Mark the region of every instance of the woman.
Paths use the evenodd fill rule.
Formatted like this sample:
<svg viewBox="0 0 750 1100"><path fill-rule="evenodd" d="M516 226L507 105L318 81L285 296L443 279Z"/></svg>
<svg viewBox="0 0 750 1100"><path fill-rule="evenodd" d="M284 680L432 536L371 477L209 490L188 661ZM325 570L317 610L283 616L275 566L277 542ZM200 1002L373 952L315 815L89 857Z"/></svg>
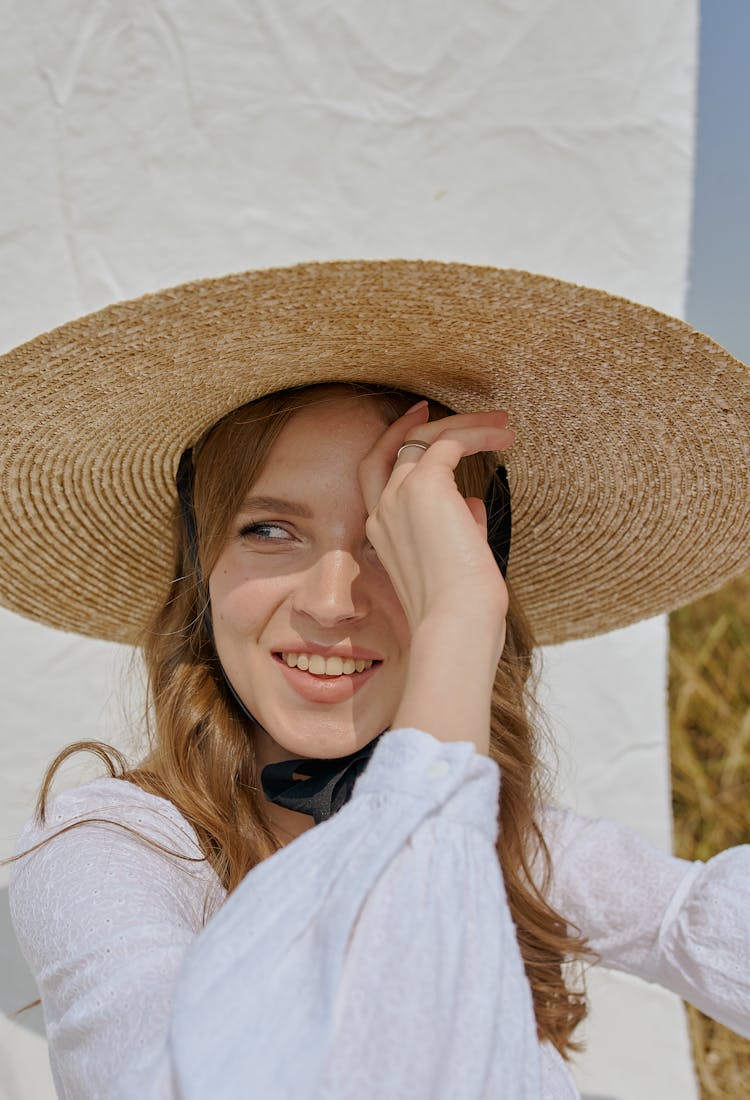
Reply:
<svg viewBox="0 0 750 1100"><path fill-rule="evenodd" d="M516 272L393 261L311 265L193 284L92 315L5 357L27 398L4 498L18 522L8 545L43 544L51 501L59 527L55 550L36 579L17 566L2 593L7 604L50 623L144 645L151 692L154 740L141 766L62 795L22 833L12 886L13 923L42 994L55 1082L62 1096L264 1096L573 1097L577 1094L564 1061L585 1002L564 980L563 961L589 955L668 986L747 1035L750 1029L749 935L746 926L748 850L738 848L701 865L664 857L625 829L543 808L536 770L529 626L504 580L510 538L505 477L494 468L515 440L496 399L505 392L527 443L512 450L514 521L513 588L544 642L613 627L691 597L708 579L702 564L685 571L684 542L700 529L715 585L748 558L750 498L739 461L748 440L746 371L722 351L671 319L606 296ZM679 426L673 407L694 392L707 433L735 396L735 438L706 444ZM77 404L55 401L54 438L28 444L30 422L49 428L39 379L76 390ZM697 484L711 476L710 508L674 499L688 453ZM166 567L166 516L171 512L173 562ZM84 455L69 452L86 420ZM677 394L668 371L682 370Z"/></svg>

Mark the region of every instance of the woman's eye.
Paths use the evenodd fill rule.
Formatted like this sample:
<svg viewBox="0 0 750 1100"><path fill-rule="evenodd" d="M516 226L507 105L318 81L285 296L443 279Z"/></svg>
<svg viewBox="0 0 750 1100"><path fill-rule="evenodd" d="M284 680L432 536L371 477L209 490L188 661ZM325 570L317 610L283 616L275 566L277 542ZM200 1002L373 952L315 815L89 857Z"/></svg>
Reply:
<svg viewBox="0 0 750 1100"><path fill-rule="evenodd" d="M241 528L240 533L241 538L248 537L266 540L273 540L277 537L267 534L268 531L280 531L285 535L289 535L288 531L279 525L271 523L257 523L255 524L249 524Z"/></svg>
<svg viewBox="0 0 750 1100"><path fill-rule="evenodd" d="M265 523L253 523L242 526L239 531L239 537L243 539L248 538L269 542L276 541L288 541L288 539L269 532L280 532L282 536L294 537L287 529L276 523L267 522ZM366 539L366 549L374 555L378 562L380 561L375 550L370 541Z"/></svg>

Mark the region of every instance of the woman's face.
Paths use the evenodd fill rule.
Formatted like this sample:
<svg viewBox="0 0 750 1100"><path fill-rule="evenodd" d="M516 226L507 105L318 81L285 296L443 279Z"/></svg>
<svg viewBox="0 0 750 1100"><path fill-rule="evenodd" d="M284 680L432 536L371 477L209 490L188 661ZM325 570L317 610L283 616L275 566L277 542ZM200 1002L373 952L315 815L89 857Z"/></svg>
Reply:
<svg viewBox="0 0 750 1100"><path fill-rule="evenodd" d="M357 477L358 464L388 425L373 400L331 395L296 413L279 434L230 531L208 582L216 647L226 673L241 699L271 736L256 732L259 764L300 757L327 758L349 755L389 727L405 687L410 636L404 612L388 575L365 536L366 513ZM332 677L289 667L279 654L312 654L316 647L334 647L343 655L378 657L370 671ZM251 503L260 498L278 498L288 504Z"/></svg>

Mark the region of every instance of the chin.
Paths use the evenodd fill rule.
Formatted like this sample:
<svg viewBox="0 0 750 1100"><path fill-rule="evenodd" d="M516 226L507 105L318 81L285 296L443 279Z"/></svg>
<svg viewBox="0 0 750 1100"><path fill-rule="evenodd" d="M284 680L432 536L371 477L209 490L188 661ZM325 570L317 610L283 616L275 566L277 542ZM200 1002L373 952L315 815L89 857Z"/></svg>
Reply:
<svg viewBox="0 0 750 1100"><path fill-rule="evenodd" d="M350 755L364 747L376 738L381 731L386 728L386 723L369 732L361 732L351 728L337 728L334 724L329 728L323 730L319 728L313 733L306 735L298 729L294 731L274 732L274 728L266 727L273 743L269 748L276 752L283 752L288 759L306 758L313 759L333 759Z"/></svg>

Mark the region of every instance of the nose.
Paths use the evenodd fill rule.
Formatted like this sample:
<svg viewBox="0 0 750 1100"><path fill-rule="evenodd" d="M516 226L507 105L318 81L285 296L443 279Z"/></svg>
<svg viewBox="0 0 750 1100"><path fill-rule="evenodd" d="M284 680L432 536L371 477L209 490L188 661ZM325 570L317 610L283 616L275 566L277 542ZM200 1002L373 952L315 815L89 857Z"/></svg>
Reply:
<svg viewBox="0 0 750 1100"><path fill-rule="evenodd" d="M351 553L341 550L332 550L321 555L317 560L300 578L294 594L293 607L296 612L313 619L322 626L334 626L342 621L356 620L365 616L370 608L370 602L365 591L360 566Z"/></svg>

